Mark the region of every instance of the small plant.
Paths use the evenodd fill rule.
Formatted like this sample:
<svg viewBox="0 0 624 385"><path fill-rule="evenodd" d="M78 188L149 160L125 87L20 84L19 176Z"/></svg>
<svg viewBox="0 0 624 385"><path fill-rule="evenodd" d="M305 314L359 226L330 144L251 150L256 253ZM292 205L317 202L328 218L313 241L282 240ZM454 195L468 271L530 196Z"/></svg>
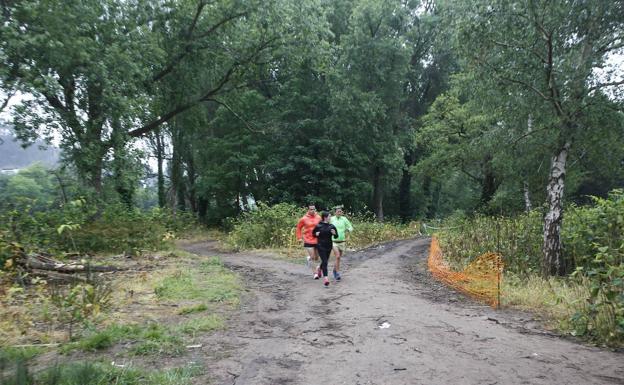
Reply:
<svg viewBox="0 0 624 385"><path fill-rule="evenodd" d="M51 291L51 302L57 307L57 318L60 323L68 326L68 339L72 341L73 337L74 328L77 324L93 318L99 314L102 310L110 305L111 295L112 291L109 285L101 283L95 283L91 284L85 283L81 283L73 286L66 290L60 288L56 288Z"/></svg>

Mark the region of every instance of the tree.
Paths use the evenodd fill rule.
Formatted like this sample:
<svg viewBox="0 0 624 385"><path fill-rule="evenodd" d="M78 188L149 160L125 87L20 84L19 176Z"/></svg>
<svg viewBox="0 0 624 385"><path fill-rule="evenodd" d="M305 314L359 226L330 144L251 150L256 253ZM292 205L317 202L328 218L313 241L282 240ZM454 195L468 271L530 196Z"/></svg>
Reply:
<svg viewBox="0 0 624 385"><path fill-rule="evenodd" d="M543 117L545 127L552 132L551 160L546 191L548 209L544 219L543 275L564 274L566 270L560 235L563 212L562 205L569 154L572 149L589 136L599 135L597 128L590 125L592 115L598 112L605 103L604 94L620 97L615 87L624 84L624 80L614 79L609 71L597 72L605 66L609 55L622 50L624 46L624 3L620 1L611 2L543 1L538 0L518 1L477 1L454 3L449 17L457 19L458 45L465 59L481 74L483 81L493 86L503 83L511 93L530 92L548 107L548 116Z"/></svg>
<svg viewBox="0 0 624 385"><path fill-rule="evenodd" d="M72 163L88 185L100 196L102 191L103 171L114 157L120 158L131 138L141 137L197 105L206 102L215 102L241 74L249 63L259 59L279 39L266 22L275 6L273 2L217 2L178 0L173 2L145 1L128 2L119 0L71 2L52 0L38 1L27 0L3 4L3 23L0 30L2 70L0 74L1 87L7 94L17 89L33 96L14 109L14 122L18 136L26 144L38 137L60 137L66 160ZM117 171L113 178L123 178Z"/></svg>
<svg viewBox="0 0 624 385"><path fill-rule="evenodd" d="M413 9L406 3L397 1L384 2L368 1L361 1L354 8L347 33L341 36L340 58L332 78L332 113L338 116L340 134L344 139L354 143L360 156L366 158L363 168L367 171L373 194L372 204L378 221L384 221L383 200L388 185L398 180L400 166L403 162L400 138L402 133L406 131L408 126L406 116L400 108L402 102L406 97L405 83L411 51L405 36L412 26Z"/></svg>

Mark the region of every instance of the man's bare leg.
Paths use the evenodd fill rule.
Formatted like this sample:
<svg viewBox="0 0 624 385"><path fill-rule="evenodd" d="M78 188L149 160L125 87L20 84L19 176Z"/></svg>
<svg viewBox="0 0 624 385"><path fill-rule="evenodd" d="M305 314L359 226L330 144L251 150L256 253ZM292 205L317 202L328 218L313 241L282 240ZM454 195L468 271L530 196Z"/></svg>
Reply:
<svg viewBox="0 0 624 385"><path fill-rule="evenodd" d="M340 270L340 262L342 254L342 253L339 248L334 248L334 251L336 258L334 270L337 272L341 271Z"/></svg>
<svg viewBox="0 0 624 385"><path fill-rule="evenodd" d="M307 247L305 249L308 255L308 265L312 270L314 273L316 270L316 269L314 261L315 248Z"/></svg>
<svg viewBox="0 0 624 385"><path fill-rule="evenodd" d="M340 260L343 253L338 246L334 246L333 249L334 254L336 258L334 269L334 276L336 279L340 279L339 270L340 272Z"/></svg>

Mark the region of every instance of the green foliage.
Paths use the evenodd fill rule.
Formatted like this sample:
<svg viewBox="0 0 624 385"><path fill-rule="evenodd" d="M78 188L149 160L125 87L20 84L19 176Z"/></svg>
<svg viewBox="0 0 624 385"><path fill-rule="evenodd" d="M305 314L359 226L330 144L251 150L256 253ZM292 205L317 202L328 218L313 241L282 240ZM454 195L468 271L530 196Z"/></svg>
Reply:
<svg viewBox="0 0 624 385"><path fill-rule="evenodd" d="M175 236L197 227L197 222L190 213L179 213L174 217L166 210L155 209L147 212L136 209L129 209L123 204L100 204L80 198L64 204L54 204L41 205L38 200L30 200L25 198L14 203L12 208L3 210L0 206L0 261L2 265L11 255L10 244L19 244L29 250L43 250L54 253L72 252L91 253L102 252L138 255L144 250L156 250L165 248Z"/></svg>
<svg viewBox="0 0 624 385"><path fill-rule="evenodd" d="M106 307L110 306L111 296L112 292L110 286L102 283L91 283L89 284L77 284L65 290L56 287L52 290L51 301L57 308L57 317L60 322L68 325L68 334L70 341L73 337L74 325L83 322L100 314Z"/></svg>
<svg viewBox="0 0 624 385"><path fill-rule="evenodd" d="M282 247L290 245L294 240L294 230L298 220L305 213L302 209L292 204L283 203L271 206L259 202L257 209L244 213L236 220L232 230L228 236L227 243L237 249L248 249L261 248Z"/></svg>
<svg viewBox="0 0 624 385"><path fill-rule="evenodd" d="M245 213L236 220L232 230L228 235L226 242L231 246L238 249L275 248L289 248L301 246L295 237L295 230L297 222L305 213L304 209L298 208L294 205L282 203L272 206L259 204L257 209ZM408 238L419 234L419 226L414 224L402 224L391 221L380 223L375 221L374 217L361 215L349 217L355 229L350 235L349 247L362 248L386 241Z"/></svg>
<svg viewBox="0 0 624 385"><path fill-rule="evenodd" d="M469 218L461 215L450 217L442 223L442 230L438 233L440 240L440 244L448 261L455 267L459 269L465 267L476 257L487 252L499 252L503 257L506 270L522 275L538 272L541 265L541 254L542 232L541 215L537 210L532 212L514 217L492 217L480 215Z"/></svg>
<svg viewBox="0 0 624 385"><path fill-rule="evenodd" d="M608 248L608 253L613 253L615 259L622 261L624 257L624 209L624 190L619 189L611 191L607 198L591 197L593 204L591 210L584 207L573 207L567 210L564 219L564 229L562 236L566 252L574 266L591 267L596 262L594 258L604 247Z"/></svg>
<svg viewBox="0 0 624 385"><path fill-rule="evenodd" d="M615 190L609 194L609 199L593 198L594 204L591 209L574 208L566 222L571 228L565 234L564 242L568 245L568 252L577 267L575 274L587 281L590 289L590 295L571 320L577 334L585 335L611 345L624 343L624 190Z"/></svg>
<svg viewBox="0 0 624 385"><path fill-rule="evenodd" d="M362 220L354 216L353 221L354 230L349 236L349 240L348 244L350 248L359 249L389 241L410 238L420 235L419 229L420 227L418 223L403 224L395 221L387 221L382 223L374 221L371 217L369 220Z"/></svg>

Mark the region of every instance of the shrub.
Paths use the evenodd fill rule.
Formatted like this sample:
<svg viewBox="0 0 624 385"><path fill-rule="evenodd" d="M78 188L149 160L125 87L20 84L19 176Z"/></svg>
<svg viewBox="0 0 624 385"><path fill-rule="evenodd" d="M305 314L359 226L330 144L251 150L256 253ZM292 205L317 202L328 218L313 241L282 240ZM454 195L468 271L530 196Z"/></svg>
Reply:
<svg viewBox="0 0 624 385"><path fill-rule="evenodd" d="M244 214L234 222L233 228L226 241L230 246L236 249L281 248L295 248L300 246L295 236L295 231L298 220L304 215L306 211L291 204L283 203L272 206L268 206L260 203L258 209ZM375 222L373 217L347 215L353 224L355 230L350 236L349 246L357 249L387 241L406 238L419 235L419 225L415 223L406 225L390 221L382 223Z"/></svg>
<svg viewBox="0 0 624 385"><path fill-rule="evenodd" d="M28 247L27 251L42 250L56 254L67 252L94 253L100 252L140 254L142 250L156 250L164 248L176 235L197 227L197 221L189 213L177 213L175 217L170 213L159 209L145 212L137 209L130 209L120 204L112 204L97 206L81 198L60 206L49 205L46 210L39 209L35 210L32 203L25 200L15 209L0 211L0 269L10 256L10 245L15 243Z"/></svg>
<svg viewBox="0 0 624 385"><path fill-rule="evenodd" d="M234 221L233 229L230 233L227 239L227 243L232 247L236 249L273 248L287 247L292 244L296 243L295 234L295 229L298 219L306 212L292 204L282 203L271 206L262 203L258 203L258 209L243 213L238 219Z"/></svg>

